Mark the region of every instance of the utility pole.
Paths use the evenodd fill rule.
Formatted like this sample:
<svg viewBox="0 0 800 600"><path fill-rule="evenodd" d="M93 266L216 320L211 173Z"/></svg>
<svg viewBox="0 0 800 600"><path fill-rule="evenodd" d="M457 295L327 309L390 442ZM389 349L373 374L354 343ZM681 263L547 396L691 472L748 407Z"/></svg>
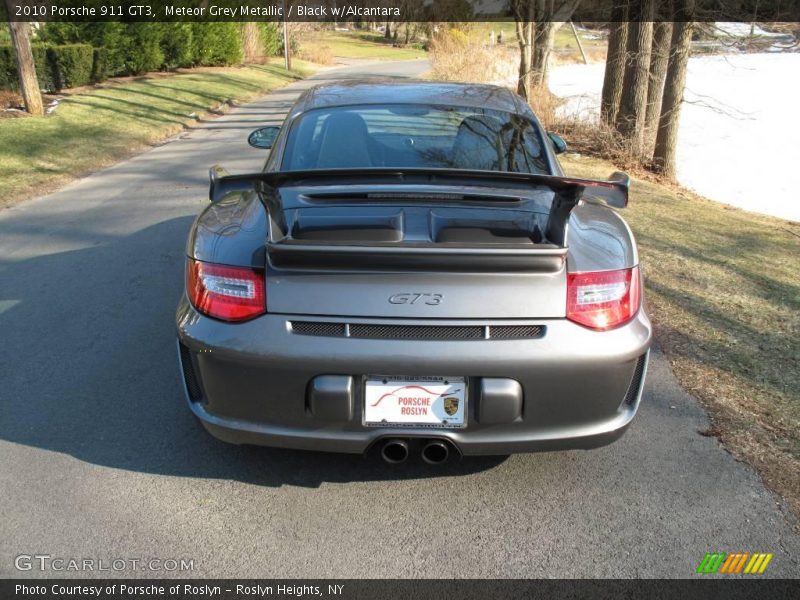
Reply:
<svg viewBox="0 0 800 600"><path fill-rule="evenodd" d="M587 56L586 55L581 41L573 21L571 19L570 22L571 28L581 54L582 58L584 64L588 64Z"/></svg>
<svg viewBox="0 0 800 600"><path fill-rule="evenodd" d="M11 21L12 9L10 0L4 0L9 20L9 27L16 58L18 75L21 91L27 112L32 115L41 116L44 112L40 89L36 73L29 35L30 23Z"/></svg>
<svg viewBox="0 0 800 600"><path fill-rule="evenodd" d="M285 68L287 71L291 69L291 55L288 22L288 14L286 10L286 0L283 0L283 23L284 45L284 58Z"/></svg>

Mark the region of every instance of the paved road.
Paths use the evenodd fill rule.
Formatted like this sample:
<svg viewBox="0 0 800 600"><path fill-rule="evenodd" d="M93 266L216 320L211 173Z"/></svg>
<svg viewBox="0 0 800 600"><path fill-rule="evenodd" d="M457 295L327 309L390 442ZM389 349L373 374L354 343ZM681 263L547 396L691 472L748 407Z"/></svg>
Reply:
<svg viewBox="0 0 800 600"><path fill-rule="evenodd" d="M643 576L688 578L707 550L775 552L768 575L799 576L800 543L783 507L764 487L751 469L733 460L714 439L697 434L709 424L695 400L681 391L661 354L654 355L641 413L624 439L602 450L514 456L506 459L476 459L440 469L413 463L394 468L358 457L227 446L210 438L192 418L182 399L175 355L173 313L181 290L184 240L193 217L205 204L207 167L218 160L235 172L257 168L264 156L245 145L246 135L255 123L275 122L307 82L301 82L199 127L162 146L47 196L0 213L0 576L55 576L57 572L16 572L13 563L16 555L40 553L69 558L194 558L194 576L341 577ZM322 79L380 73L403 76L420 72L422 63L386 64L327 72Z"/></svg>

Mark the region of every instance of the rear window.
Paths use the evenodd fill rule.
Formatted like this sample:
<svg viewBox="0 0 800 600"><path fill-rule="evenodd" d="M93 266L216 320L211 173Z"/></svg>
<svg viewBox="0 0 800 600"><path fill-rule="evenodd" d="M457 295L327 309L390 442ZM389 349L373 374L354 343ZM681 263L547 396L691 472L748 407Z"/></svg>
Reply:
<svg viewBox="0 0 800 600"><path fill-rule="evenodd" d="M525 117L501 111L471 108L459 108L413 105L353 106L311 110L301 115L291 127L281 170L303 170L349 168L440 168L549 174L549 168L542 149L542 141L536 126Z"/></svg>

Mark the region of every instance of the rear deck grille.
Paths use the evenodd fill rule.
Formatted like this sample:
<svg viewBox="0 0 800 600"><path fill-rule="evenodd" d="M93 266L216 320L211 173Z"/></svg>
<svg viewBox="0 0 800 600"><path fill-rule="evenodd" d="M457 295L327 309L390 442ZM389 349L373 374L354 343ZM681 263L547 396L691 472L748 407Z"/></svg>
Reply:
<svg viewBox="0 0 800 600"><path fill-rule="evenodd" d="M361 339L433 340L447 340L452 341L494 339L506 340L519 339L536 339L544 336L545 326L537 325L415 325L348 323L304 321L290 321L292 333L303 335L329 337L347 337Z"/></svg>

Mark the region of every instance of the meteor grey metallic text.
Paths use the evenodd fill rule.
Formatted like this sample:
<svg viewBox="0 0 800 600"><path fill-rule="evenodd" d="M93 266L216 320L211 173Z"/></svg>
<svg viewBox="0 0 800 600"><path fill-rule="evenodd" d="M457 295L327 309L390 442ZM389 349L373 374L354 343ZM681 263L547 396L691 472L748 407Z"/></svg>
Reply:
<svg viewBox="0 0 800 600"><path fill-rule="evenodd" d="M394 83L356 82L321 85L303 94L280 128L265 127L250 134L250 145L271 150L262 173L230 176L220 167L211 168L210 203L193 224L187 246L186 289L177 311L178 351L189 407L213 435L228 442L357 453L376 448L387 462L401 462L417 452L427 462L440 463L455 455L480 455L601 446L620 437L637 412L646 370L652 329L644 310L637 250L631 231L614 209L628 204L628 176L615 172L607 182L565 177L555 155L567 147L560 137L545 132L527 105L510 91L492 86L414 82Z"/></svg>

